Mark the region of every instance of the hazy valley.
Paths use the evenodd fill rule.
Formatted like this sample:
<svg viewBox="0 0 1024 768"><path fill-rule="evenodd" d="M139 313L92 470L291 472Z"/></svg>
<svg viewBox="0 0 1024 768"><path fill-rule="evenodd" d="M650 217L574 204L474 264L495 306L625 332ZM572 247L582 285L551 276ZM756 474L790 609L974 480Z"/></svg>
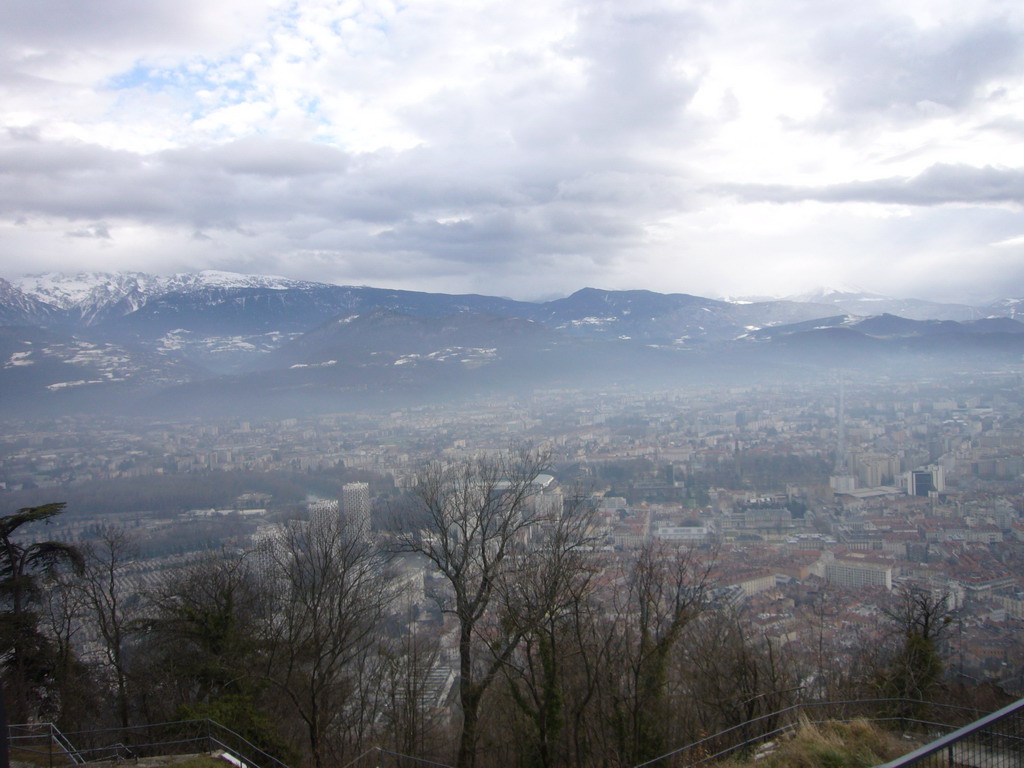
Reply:
<svg viewBox="0 0 1024 768"><path fill-rule="evenodd" d="M363 407L390 407L565 387L652 389L680 382L746 384L760 379L814 378L829 368L857 369L900 377L908 371L933 373L946 368L997 369L1020 362L1024 347L1024 325L1015 319L1020 301L1011 299L977 307L833 292L795 300L728 302L683 294L583 289L563 299L534 303L477 295L452 295L338 286L265 277L209 272L161 278L136 273L39 276L0 284L0 354L4 412L9 414L106 413L185 415L192 413L276 414L328 412Z"/></svg>

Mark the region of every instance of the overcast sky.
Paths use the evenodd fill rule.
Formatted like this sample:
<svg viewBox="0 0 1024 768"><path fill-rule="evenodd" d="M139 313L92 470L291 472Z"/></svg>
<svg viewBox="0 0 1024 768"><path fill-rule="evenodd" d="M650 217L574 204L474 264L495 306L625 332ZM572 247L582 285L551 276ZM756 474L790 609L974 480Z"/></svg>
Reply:
<svg viewBox="0 0 1024 768"><path fill-rule="evenodd" d="M1024 295L1024 6L1017 0L856 0L629 0L367 0L2 0L0 18L0 276L47 271L139 270L161 274L208 268L352 284L536 298L564 295L583 286L725 296L793 294L819 286L854 286L891 295L962 300Z"/></svg>

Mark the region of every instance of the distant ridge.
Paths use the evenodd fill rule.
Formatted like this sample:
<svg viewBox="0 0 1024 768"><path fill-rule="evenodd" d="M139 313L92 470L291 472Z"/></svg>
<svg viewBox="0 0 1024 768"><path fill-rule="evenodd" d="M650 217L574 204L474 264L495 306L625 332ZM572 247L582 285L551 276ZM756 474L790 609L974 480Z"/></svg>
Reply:
<svg viewBox="0 0 1024 768"><path fill-rule="evenodd" d="M1024 351L1024 324L1015 319L1024 302L1010 299L981 308L831 291L814 295L815 300L726 301L687 294L583 288L564 298L534 303L477 294L458 295L330 284L268 276L208 271L159 277L136 272L38 275L0 283L0 385L5 393L0 409L16 412L109 407L124 409L135 403L185 412L200 401L213 411L248 406L265 410L277 402L299 407L355 407L361 402L390 403L549 387L599 386L655 387L699 379L798 374L822 366L880 367L897 371L911 360L916 367L1020 365Z"/></svg>

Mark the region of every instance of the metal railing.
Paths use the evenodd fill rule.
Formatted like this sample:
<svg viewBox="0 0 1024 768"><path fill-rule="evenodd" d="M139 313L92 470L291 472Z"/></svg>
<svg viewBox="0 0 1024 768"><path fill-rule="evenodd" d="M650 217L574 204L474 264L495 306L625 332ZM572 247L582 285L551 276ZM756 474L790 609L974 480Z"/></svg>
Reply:
<svg viewBox="0 0 1024 768"><path fill-rule="evenodd" d="M77 765L85 762L66 738L52 722L27 725L10 725L8 729L9 752L12 757L31 757L33 762L50 766Z"/></svg>
<svg viewBox="0 0 1024 768"><path fill-rule="evenodd" d="M754 753L758 747L796 730L802 723L819 724L830 721L846 722L857 719L898 725L901 730L914 729L933 736L933 742L877 768L1016 768L1024 765L1024 699L988 715L977 709L947 704L900 699L867 699L836 702L805 702L771 713L673 750L634 767L700 766L737 753ZM11 754L32 755L32 762L54 768L107 760L129 760L158 755L224 751L239 768L289 768L284 763L252 744L243 737L210 719L169 722L143 726L62 733L52 724L10 725ZM351 762L350 766L393 764L397 766L448 766L432 761L374 747Z"/></svg>
<svg viewBox="0 0 1024 768"><path fill-rule="evenodd" d="M9 741L12 755L19 754L34 763L52 768L100 761L125 760L172 754L205 753L221 751L231 756L234 762L246 768L289 768L284 763L259 748L237 733L209 719L168 722L150 725L62 733L51 723L9 726Z"/></svg>
<svg viewBox="0 0 1024 768"><path fill-rule="evenodd" d="M924 768L1017 768L1024 765L1024 698L934 741L902 757L884 764L877 768L906 768L910 766L920 766Z"/></svg>
<svg viewBox="0 0 1024 768"><path fill-rule="evenodd" d="M678 748L633 767L638 768L678 768L705 765L732 755L741 754L754 754L760 746L797 730L802 723L816 725L831 721L847 722L856 720L895 725L903 730L910 729L936 735L951 731L984 715L985 711L953 705L904 699L860 699L837 702L804 702L754 719Z"/></svg>

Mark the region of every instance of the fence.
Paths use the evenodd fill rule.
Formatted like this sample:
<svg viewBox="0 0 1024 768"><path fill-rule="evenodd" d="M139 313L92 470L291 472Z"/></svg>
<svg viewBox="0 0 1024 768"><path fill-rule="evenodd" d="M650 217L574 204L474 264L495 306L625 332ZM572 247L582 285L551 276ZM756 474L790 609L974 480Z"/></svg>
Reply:
<svg viewBox="0 0 1024 768"><path fill-rule="evenodd" d="M901 729L913 729L933 737L932 743L878 768L1013 768L1024 765L1024 699L985 716L980 710L952 705L900 699L868 699L851 701L802 703L761 717L667 753L633 768L699 766L730 755L756 752L758 746L793 731L802 722L846 721L860 719L897 725ZM52 724L10 726L11 757L28 757L30 762L55 768L105 760L128 760L159 755L224 751L242 768L289 768L281 762L222 725L208 719L172 722L136 727L62 733ZM428 768L442 764L374 747L348 764L353 768L384 766L399 768Z"/></svg>
<svg viewBox="0 0 1024 768"><path fill-rule="evenodd" d="M638 768L678 768L704 765L733 754L753 754L759 746L792 732L803 722L817 724L828 721L848 721L859 719L896 726L904 730L911 729L937 736L955 729L984 715L984 711L952 705L904 699L863 699L837 702L805 702L757 718L669 752L633 767Z"/></svg>
<svg viewBox="0 0 1024 768"><path fill-rule="evenodd" d="M11 759L19 759L39 764L45 764L51 767L78 764L85 762L60 731L51 723L28 725L9 725L9 752Z"/></svg>
<svg viewBox="0 0 1024 768"><path fill-rule="evenodd" d="M1016 768L1024 764L1024 699L982 718L879 768L907 768L914 765L923 768L959 768L963 767L992 768Z"/></svg>
<svg viewBox="0 0 1024 768"><path fill-rule="evenodd" d="M161 723L152 725L61 733L52 723L29 725L11 725L9 738L12 757L52 768L109 760L128 760L161 755L222 751L247 768L289 768L285 764L257 747L240 735L211 720L204 719Z"/></svg>

